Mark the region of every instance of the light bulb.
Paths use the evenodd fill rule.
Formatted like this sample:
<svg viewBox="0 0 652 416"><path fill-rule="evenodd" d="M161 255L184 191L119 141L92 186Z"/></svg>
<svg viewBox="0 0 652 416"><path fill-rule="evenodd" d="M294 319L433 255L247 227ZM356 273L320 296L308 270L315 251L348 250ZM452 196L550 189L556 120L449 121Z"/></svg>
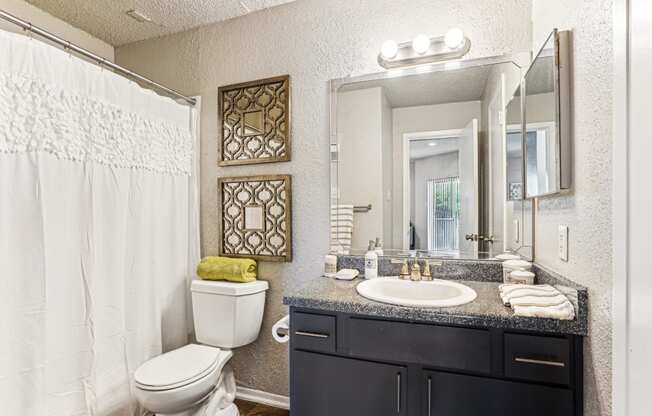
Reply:
<svg viewBox="0 0 652 416"><path fill-rule="evenodd" d="M424 34L420 34L415 37L412 42L412 48L417 54L421 55L425 53L429 50L430 46L430 38Z"/></svg>
<svg viewBox="0 0 652 416"><path fill-rule="evenodd" d="M393 59L397 54L398 50L398 46L396 42L392 40L386 40L382 45L381 50L381 54L383 58L388 59Z"/></svg>
<svg viewBox="0 0 652 416"><path fill-rule="evenodd" d="M450 49L457 49L463 45L465 41L464 33L461 29L457 28L452 28L447 31L444 39L445 45Z"/></svg>

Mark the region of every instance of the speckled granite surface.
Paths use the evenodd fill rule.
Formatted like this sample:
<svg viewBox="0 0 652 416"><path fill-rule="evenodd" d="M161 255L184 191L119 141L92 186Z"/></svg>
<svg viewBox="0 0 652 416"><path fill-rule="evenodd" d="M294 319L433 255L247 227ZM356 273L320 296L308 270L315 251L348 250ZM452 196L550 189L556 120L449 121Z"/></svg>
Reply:
<svg viewBox="0 0 652 416"><path fill-rule="evenodd" d="M503 279L501 262L494 260L448 260L430 259L431 268L431 272L434 278L438 278L450 280L467 280L497 282L502 282ZM350 256L338 256L338 270L346 268L355 269L364 274L364 256L348 255ZM381 256L379 259L379 269L378 274L381 276L394 276L399 274L402 264L398 263L392 263L392 258ZM424 263L424 259L419 259L420 265L423 271ZM434 265L437 261L441 261L441 266ZM409 258L408 262L411 266L413 260Z"/></svg>
<svg viewBox="0 0 652 416"><path fill-rule="evenodd" d="M341 281L323 277L315 278L300 288L286 292L283 302L290 306L379 317L402 319L434 323L502 328L509 329L528 330L548 333L586 335L588 331L587 324L587 293L585 289L566 281L556 281L554 275L548 274L544 278L546 284L561 285L574 287L578 292L577 317L571 321L563 321L551 319L519 317L514 315L511 309L503 305L498 292L499 281L452 279L459 280L476 291L478 297L472 302L461 306L442 308L418 308L398 306L371 301L359 295L354 287L363 280L359 278L352 281Z"/></svg>

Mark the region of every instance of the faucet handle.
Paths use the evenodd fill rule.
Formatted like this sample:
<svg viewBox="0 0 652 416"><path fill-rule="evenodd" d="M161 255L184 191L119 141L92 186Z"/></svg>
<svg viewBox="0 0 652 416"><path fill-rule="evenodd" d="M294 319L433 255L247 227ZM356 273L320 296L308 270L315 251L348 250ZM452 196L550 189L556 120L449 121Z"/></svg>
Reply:
<svg viewBox="0 0 652 416"><path fill-rule="evenodd" d="M421 280L421 272L419 263L417 258L416 257L412 266L410 278L413 281L417 281Z"/></svg>
<svg viewBox="0 0 652 416"><path fill-rule="evenodd" d="M400 273L400 277L401 279L405 279L409 278L410 274L410 272L407 259L404 259L401 269Z"/></svg>
<svg viewBox="0 0 652 416"><path fill-rule="evenodd" d="M424 262L425 263L423 271L421 275L424 281L425 280L432 280L432 275L431 273L429 260L425 259Z"/></svg>

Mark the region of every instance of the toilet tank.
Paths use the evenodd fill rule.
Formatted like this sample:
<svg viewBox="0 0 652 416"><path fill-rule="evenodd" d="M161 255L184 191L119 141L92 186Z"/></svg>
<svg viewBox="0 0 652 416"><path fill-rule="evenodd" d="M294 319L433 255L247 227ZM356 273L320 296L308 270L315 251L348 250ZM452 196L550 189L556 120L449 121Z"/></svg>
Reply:
<svg viewBox="0 0 652 416"><path fill-rule="evenodd" d="M236 283L221 281L193 280L191 284L192 302L196 338L199 343L212 346L231 349L251 343L257 339L260 331L264 311L265 297L268 286L267 281L256 281L248 283Z"/></svg>

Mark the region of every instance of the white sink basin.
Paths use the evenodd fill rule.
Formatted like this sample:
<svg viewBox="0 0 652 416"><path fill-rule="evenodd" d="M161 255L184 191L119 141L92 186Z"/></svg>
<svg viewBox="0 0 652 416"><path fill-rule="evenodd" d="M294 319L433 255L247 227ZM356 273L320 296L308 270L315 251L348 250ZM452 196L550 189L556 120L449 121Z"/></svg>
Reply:
<svg viewBox="0 0 652 416"><path fill-rule="evenodd" d="M362 296L368 299L380 302L402 306L421 307L448 307L461 305L473 301L477 295L475 291L469 287L462 284L446 280L418 281L402 280L395 277L383 277L364 281L356 286L357 292Z"/></svg>

